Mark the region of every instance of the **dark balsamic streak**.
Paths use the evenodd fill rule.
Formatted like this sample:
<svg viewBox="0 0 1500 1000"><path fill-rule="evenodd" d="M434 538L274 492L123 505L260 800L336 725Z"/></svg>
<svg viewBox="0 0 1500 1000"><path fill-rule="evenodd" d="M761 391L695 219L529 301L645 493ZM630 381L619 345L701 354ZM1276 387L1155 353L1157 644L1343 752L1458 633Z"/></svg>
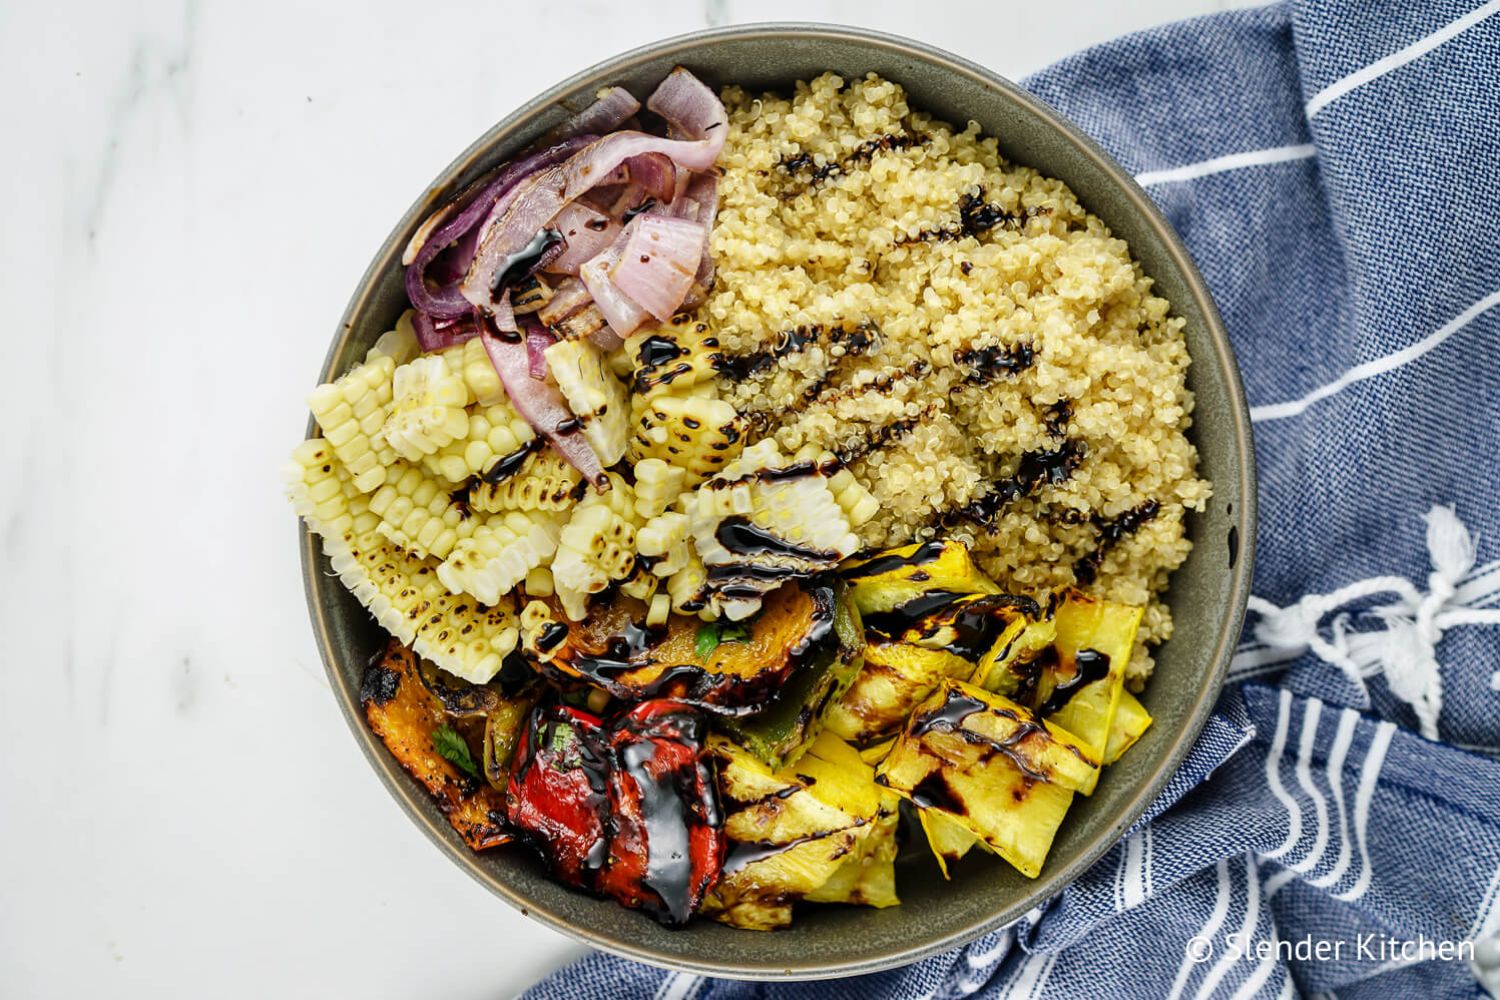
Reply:
<svg viewBox="0 0 1500 1000"><path fill-rule="evenodd" d="M1093 583L1108 551L1157 515L1161 505L1154 498L1149 500L1111 520L1094 519L1099 531L1099 540L1095 549L1075 562L1074 567L1075 580L1080 585L1086 586Z"/></svg>
<svg viewBox="0 0 1500 1000"><path fill-rule="evenodd" d="M496 484L505 481L519 473L531 456L545 446L546 440L538 434L520 448L496 460L480 477L485 483Z"/></svg>
<svg viewBox="0 0 1500 1000"><path fill-rule="evenodd" d="M1074 657L1075 671L1073 676L1066 681L1058 684L1036 711L1039 717L1045 717L1062 709L1079 690L1108 676L1111 662L1108 655L1093 649L1082 649Z"/></svg>
<svg viewBox="0 0 1500 1000"><path fill-rule="evenodd" d="M971 370L964 379L968 384L983 386L987 385L1004 375L1015 375L1033 366L1037 350L1029 343L1023 342L1007 346L996 345L958 352L953 357L958 364Z"/></svg>
<svg viewBox="0 0 1500 1000"><path fill-rule="evenodd" d="M871 161L877 153L904 150L926 146L931 140L931 136L921 133L887 134L864 141L840 160L830 162L819 166L809 153L803 152L791 157L783 156L777 165L789 174L795 176L806 172L808 183L815 184L845 174L853 167Z"/></svg>
<svg viewBox="0 0 1500 1000"><path fill-rule="evenodd" d="M1058 485L1068 480L1087 454L1083 442L1068 440L1055 449L1029 452L1022 456L1014 474L993 484L986 494L963 508L942 514L943 523L950 526L966 519L987 527L1005 506L1032 493L1043 484Z"/></svg>
<svg viewBox="0 0 1500 1000"><path fill-rule="evenodd" d="M553 248L565 240L557 229L543 228L527 244L508 257L497 269L490 289L492 301L498 302L504 289L526 274Z"/></svg>
<svg viewBox="0 0 1500 1000"><path fill-rule="evenodd" d="M911 553L905 555L889 554L881 555L844 572L844 578L854 580L884 574L911 566L920 566L936 560L944 550L944 543L940 540L933 540L917 546Z"/></svg>

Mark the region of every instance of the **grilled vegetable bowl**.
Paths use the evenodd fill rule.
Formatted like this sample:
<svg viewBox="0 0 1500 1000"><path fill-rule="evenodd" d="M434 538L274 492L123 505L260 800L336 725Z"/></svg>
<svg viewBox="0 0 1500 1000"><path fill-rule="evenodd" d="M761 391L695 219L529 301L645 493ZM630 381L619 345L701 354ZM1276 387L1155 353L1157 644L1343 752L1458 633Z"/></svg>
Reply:
<svg viewBox="0 0 1500 1000"><path fill-rule="evenodd" d="M1096 804L1121 795L1111 775L1145 754L1158 774L1172 754L1150 732L1178 741L1195 721L1154 694L1153 670L1170 666L1175 607L1161 598L1169 572L1189 560L1188 517L1213 502L1187 429L1195 398L1186 381L1190 332L1121 243L1058 182L1001 158L995 141L914 110L902 89L877 75L809 77L790 97L711 87L682 65L590 84L588 101L428 205L387 252L399 280L378 278L385 327L358 356L346 350L310 399L315 429L286 466L287 493L316 540L328 575L309 582L327 604L333 577L385 634L346 695L385 774L399 767L482 870L508 870L545 919L573 922L591 896L643 914L608 932L590 915L590 939L659 962L678 951L640 952L628 940L702 923L763 932L901 910L904 896L931 915L934 880L952 880L955 915L977 895L1025 901L1017 879L1056 884L1055 843L1072 871L1085 859L1068 830L1082 811L1101 850ZM733 974L766 970L703 956L688 942L681 964ZM530 865L575 893L576 906L523 873ZM335 632L369 650L355 618ZM816 955L784 974L821 969Z"/></svg>

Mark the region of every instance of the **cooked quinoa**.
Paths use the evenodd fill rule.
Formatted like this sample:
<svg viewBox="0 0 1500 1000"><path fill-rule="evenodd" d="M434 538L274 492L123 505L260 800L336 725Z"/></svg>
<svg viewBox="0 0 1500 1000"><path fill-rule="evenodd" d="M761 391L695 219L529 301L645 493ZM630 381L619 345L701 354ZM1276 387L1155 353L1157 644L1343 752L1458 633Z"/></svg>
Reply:
<svg viewBox="0 0 1500 1000"><path fill-rule="evenodd" d="M1113 601L1148 605L1128 679L1137 690L1152 668L1145 646L1171 637L1172 619L1158 596L1191 547L1183 526L1185 509L1203 509L1211 487L1196 475L1197 454L1186 436L1194 401L1184 382L1189 362L1182 327L1121 240L1084 209L1064 183L1005 161L973 121L960 132L910 107L902 87L872 75L852 83L825 73L786 98L725 90L731 130L722 157L721 205L711 239L718 280L700 315L731 362L722 394L790 452L811 445L837 453L881 503L881 512L859 532L868 547L896 545L941 534L968 541L982 567L1007 589L1029 593L1076 584Z"/></svg>

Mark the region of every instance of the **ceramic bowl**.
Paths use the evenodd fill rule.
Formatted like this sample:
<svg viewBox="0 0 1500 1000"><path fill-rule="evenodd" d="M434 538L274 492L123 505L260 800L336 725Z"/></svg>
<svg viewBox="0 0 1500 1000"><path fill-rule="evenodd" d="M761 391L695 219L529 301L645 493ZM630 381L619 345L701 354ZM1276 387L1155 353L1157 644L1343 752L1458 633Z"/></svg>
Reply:
<svg viewBox="0 0 1500 1000"><path fill-rule="evenodd" d="M1185 323L1193 362L1188 381L1198 400L1191 434L1215 493L1209 510L1188 518L1194 551L1173 577L1168 597L1176 624L1175 637L1159 650L1156 669L1142 698L1156 722L1132 751L1107 771L1093 797L1075 801L1039 879L1028 880L997 858L972 852L945 882L920 844L903 849L897 876L902 905L885 909L811 907L787 930L769 934L735 930L705 919L678 931L553 882L530 851L513 846L473 855L367 728L357 700L361 670L384 639L370 618L332 576L314 538L301 537L307 602L326 670L355 738L398 804L462 870L524 914L607 951L662 966L708 974L748 978L817 978L873 972L954 948L1014 919L1067 885L1114 845L1166 783L1211 711L1242 624L1254 546L1254 481L1250 426L1234 358L1208 292L1177 236L1130 175L1068 122L1014 84L973 63L908 39L827 25L765 24L699 32L651 44L603 62L547 90L503 119L449 165L396 223L359 284L335 334L319 381L333 378L358 359L406 306L398 258L412 231L436 204L588 103L601 85L624 84L642 98L676 65L683 64L710 84L781 90L831 69L850 79L872 71L907 88L911 104L959 126L971 118L998 139L1003 156L1067 182L1085 206L1123 238Z"/></svg>

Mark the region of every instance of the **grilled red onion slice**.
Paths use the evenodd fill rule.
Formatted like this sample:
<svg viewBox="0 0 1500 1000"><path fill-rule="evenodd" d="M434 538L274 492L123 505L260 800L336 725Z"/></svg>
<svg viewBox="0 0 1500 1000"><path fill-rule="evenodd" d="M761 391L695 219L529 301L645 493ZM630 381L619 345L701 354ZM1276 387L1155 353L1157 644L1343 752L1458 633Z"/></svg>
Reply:
<svg viewBox="0 0 1500 1000"><path fill-rule="evenodd" d="M648 99L647 108L668 122L671 137L692 140L714 139L721 149L727 130L727 118L724 107L715 93L683 67L678 66L666 77ZM707 166L693 169L706 170Z"/></svg>
<svg viewBox="0 0 1500 1000"><path fill-rule="evenodd" d="M674 206L684 218L689 218L704 226L704 242L701 258L691 288L678 310L694 310L704 302L713 285L715 274L714 262L710 251L709 242L718 207L718 178L714 173L694 174L692 180L684 194L682 206Z"/></svg>
<svg viewBox="0 0 1500 1000"><path fill-rule="evenodd" d="M627 181L647 196L662 201L672 201L677 189L680 175L685 178L691 175L684 171L678 171L672 159L661 153L646 153L626 160Z"/></svg>
<svg viewBox="0 0 1500 1000"><path fill-rule="evenodd" d="M413 315L413 326L421 349L425 352L439 351L454 345L463 343L477 335L478 331L472 313L458 318L436 320L418 309Z"/></svg>
<svg viewBox="0 0 1500 1000"><path fill-rule="evenodd" d="M534 174L498 201L481 227L479 245L459 290L469 302L489 309L502 290L498 286L509 263L561 209L601 183L617 183L617 168L626 161L648 154L667 155L680 170L705 171L712 168L723 146L728 128L723 107L713 92L680 67L661 83L647 105L664 117L677 133L700 138L666 139L637 132L616 132L592 143L562 164Z"/></svg>
<svg viewBox="0 0 1500 1000"><path fill-rule="evenodd" d="M582 433L577 420L569 410L556 386L549 382L530 377L527 337L539 325L530 316L520 317L522 325L527 328L525 336L515 331L496 331L488 320L479 316L479 334L491 362L503 384L512 406L540 434L546 438L564 459L580 471L586 481L603 491L608 485L600 460ZM508 294L502 297L508 303Z"/></svg>
<svg viewBox="0 0 1500 1000"><path fill-rule="evenodd" d="M648 312L623 293L613 282L610 273L619 259L629 235L623 231L621 236L611 248L585 264L580 271L580 278L613 331L620 338L627 337L650 317Z"/></svg>
<svg viewBox="0 0 1500 1000"><path fill-rule="evenodd" d="M556 342L556 337L544 327L539 324L528 324L526 335L526 342L528 357L528 373L532 379L540 381L546 379L548 369L545 357L545 349Z"/></svg>
<svg viewBox="0 0 1500 1000"><path fill-rule="evenodd" d="M704 253L706 227L696 222L650 213L638 215L626 228L628 239L610 276L614 287L661 322L669 321L681 305L692 286Z"/></svg>
<svg viewBox="0 0 1500 1000"><path fill-rule="evenodd" d="M461 210L441 209L419 228L403 257L408 264L405 274L405 285L409 300L416 309L436 319L451 319L468 315L473 306L460 291L459 282L468 271L481 231L479 225L526 177L563 161L593 141L592 136L578 136L542 151L511 162L486 180L476 183L455 201L455 205L469 198Z"/></svg>
<svg viewBox="0 0 1500 1000"><path fill-rule="evenodd" d="M613 131L620 127L640 110L640 104L629 91L622 87L609 87L599 92L594 103L561 125L549 135L555 141L587 134L600 135Z"/></svg>
<svg viewBox="0 0 1500 1000"><path fill-rule="evenodd" d="M618 221L580 201L576 201L566 206L548 225L563 235L564 245L560 253L545 265L545 270L566 275L577 275L581 265L607 249L617 237L621 227Z"/></svg>

